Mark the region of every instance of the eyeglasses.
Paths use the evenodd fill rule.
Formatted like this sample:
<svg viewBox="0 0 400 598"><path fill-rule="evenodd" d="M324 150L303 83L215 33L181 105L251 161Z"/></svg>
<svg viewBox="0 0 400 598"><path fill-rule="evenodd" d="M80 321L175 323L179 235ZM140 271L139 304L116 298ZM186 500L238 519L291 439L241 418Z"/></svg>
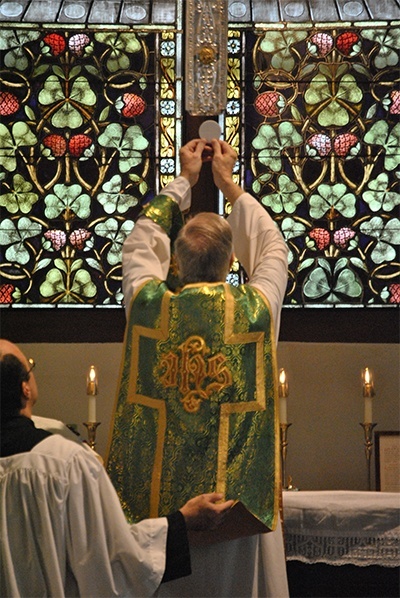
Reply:
<svg viewBox="0 0 400 598"><path fill-rule="evenodd" d="M28 361L29 365L30 363L30 367L27 371L27 374L30 374L35 367L35 361L31 358L29 358Z"/></svg>

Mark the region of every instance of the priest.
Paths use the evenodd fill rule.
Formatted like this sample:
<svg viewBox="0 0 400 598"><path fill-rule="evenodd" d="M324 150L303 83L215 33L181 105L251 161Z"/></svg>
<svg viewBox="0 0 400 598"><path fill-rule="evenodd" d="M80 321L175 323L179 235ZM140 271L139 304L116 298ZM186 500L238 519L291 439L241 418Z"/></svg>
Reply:
<svg viewBox="0 0 400 598"><path fill-rule="evenodd" d="M145 207L123 249L123 287L127 311L127 323L120 383L111 428L107 467L129 522L170 512L185 497L201 492L216 491L237 502L224 528L212 533L192 535L192 576L182 583L171 581L159 589L160 595L179 596L286 596L288 592L279 512L280 482L279 459L279 426L276 405L276 340L279 330L280 311L287 283L287 249L279 230L260 203L233 181L232 172L238 155L227 142L214 139L208 145L204 139L193 139L180 150L181 174ZM199 213L185 222L184 215L191 203L191 188L197 183L203 161L210 161L214 181L233 208L227 220L213 213ZM225 281L235 255L242 264L249 278L248 283L234 288Z"/></svg>

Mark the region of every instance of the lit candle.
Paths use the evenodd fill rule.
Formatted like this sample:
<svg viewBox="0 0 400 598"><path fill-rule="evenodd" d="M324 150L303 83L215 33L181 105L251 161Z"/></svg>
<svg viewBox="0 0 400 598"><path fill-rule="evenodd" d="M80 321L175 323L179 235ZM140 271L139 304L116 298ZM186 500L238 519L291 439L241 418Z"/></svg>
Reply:
<svg viewBox="0 0 400 598"><path fill-rule="evenodd" d="M363 371L362 378L363 376L363 385L364 407L364 423L372 423L372 399L375 394L371 372L367 366Z"/></svg>
<svg viewBox="0 0 400 598"><path fill-rule="evenodd" d="M88 422L96 422L96 395L98 394L97 377L96 368L92 365L90 368L87 379L87 393L89 401L88 404Z"/></svg>
<svg viewBox="0 0 400 598"><path fill-rule="evenodd" d="M282 368L279 372L279 381L278 392L280 400L280 424L287 424L287 407L288 387L285 370Z"/></svg>

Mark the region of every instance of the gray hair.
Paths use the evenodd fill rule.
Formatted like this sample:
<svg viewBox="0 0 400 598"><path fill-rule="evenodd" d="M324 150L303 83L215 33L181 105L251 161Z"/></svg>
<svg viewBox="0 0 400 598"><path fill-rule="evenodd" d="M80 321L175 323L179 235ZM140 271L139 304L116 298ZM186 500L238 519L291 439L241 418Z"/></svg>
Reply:
<svg viewBox="0 0 400 598"><path fill-rule="evenodd" d="M216 282L225 281L230 267L230 261L233 250L231 227L225 219L212 212L201 212L190 219L180 231L174 245L180 280L183 284L202 282Z"/></svg>

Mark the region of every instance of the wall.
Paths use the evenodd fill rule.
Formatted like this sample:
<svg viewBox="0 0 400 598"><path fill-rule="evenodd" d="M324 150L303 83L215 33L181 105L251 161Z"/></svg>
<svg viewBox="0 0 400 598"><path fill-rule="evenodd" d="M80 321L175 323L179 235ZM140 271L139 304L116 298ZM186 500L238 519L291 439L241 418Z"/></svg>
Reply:
<svg viewBox="0 0 400 598"><path fill-rule="evenodd" d="M367 490L367 480L363 430L359 424L363 419L363 403L361 379L361 370L367 366L373 371L376 391L373 408L376 431L399 430L399 345L393 344L309 343L281 342L278 349L278 365L285 368L289 382L288 421L293 423L288 432L287 474L293 476L293 483L301 489L342 489ZM112 409L115 398L122 343L88 344L19 344L26 355L34 358L37 365L35 371L41 395L35 411L37 415L57 418L67 423L76 423L81 434L87 434L82 422L87 420L86 375L92 363L99 369L99 394L97 400L97 419L101 422L97 436L97 450L105 456Z"/></svg>

